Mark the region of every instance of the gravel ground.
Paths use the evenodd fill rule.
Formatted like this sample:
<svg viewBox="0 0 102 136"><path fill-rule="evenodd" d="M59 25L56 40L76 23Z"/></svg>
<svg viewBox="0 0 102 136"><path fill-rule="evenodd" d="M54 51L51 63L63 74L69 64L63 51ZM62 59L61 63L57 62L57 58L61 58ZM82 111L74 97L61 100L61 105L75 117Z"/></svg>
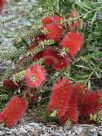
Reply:
<svg viewBox="0 0 102 136"><path fill-rule="evenodd" d="M54 125L46 125L35 123L27 123L29 124L22 125L18 125L18 126L11 129L6 128L2 128L1 126L0 131L0 136L102 136L102 127L98 127L91 125L85 125L87 124L80 125L78 124L74 126L72 126L69 128L65 128L60 126Z"/></svg>
<svg viewBox="0 0 102 136"><path fill-rule="evenodd" d="M15 3L14 0L6 0L6 2L2 15L0 15L0 54L1 54L5 53L6 51L13 52L11 51L15 52L15 47L13 45L13 40L17 38L16 37L20 36L18 35L24 36L25 32L25 28L26 26L30 26L32 23L33 21L34 23L34 18L28 20L27 16L25 16L25 13L29 13L29 11L32 7L32 4L36 4L36 1L34 0L21 0L21 2ZM2 55L0 57L0 75L10 64L10 62L2 59Z"/></svg>
<svg viewBox="0 0 102 136"><path fill-rule="evenodd" d="M10 44L12 44L12 41L15 37L16 39L17 34L18 36L20 32L20 35L24 33L24 27L27 26L31 25L31 20L29 20L26 18L27 17L23 15L28 12L30 12L28 11L32 8L32 4L36 3L35 2L35 0L24 0L21 2L17 3L13 3L12 0L10 1L11 0L6 0L6 3L4 8L3 13L0 17L0 44L8 46ZM12 21L9 21L10 20Z"/></svg>

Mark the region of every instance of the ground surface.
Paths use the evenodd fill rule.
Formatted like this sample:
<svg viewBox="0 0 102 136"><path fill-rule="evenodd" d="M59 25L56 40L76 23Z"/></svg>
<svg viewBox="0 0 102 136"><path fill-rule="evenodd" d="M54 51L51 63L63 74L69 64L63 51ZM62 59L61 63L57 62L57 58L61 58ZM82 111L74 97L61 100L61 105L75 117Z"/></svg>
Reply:
<svg viewBox="0 0 102 136"><path fill-rule="evenodd" d="M6 45L4 46L12 45L12 40L16 38L19 34L22 35L24 34L24 30L25 26L27 26L31 25L31 20L28 20L25 14L31 9L32 5L32 3L35 3L35 0L24 0L21 2L15 3L14 0L6 0L6 2L2 15L0 15L0 46L3 45L3 46Z"/></svg>
<svg viewBox="0 0 102 136"><path fill-rule="evenodd" d="M1 127L0 130L0 136L102 136L102 127L98 127L91 125L80 125L78 124L74 126L72 126L69 128L65 128L60 126L54 125L49 125L51 124L45 125L44 125L40 123L40 124L32 122L33 123L29 123L22 125L21 124L16 126L13 128L12 129L4 128Z"/></svg>
<svg viewBox="0 0 102 136"><path fill-rule="evenodd" d="M20 36L24 36L25 32L25 28L26 26L30 26L32 24L30 23L34 21L34 19L30 20L30 19L28 20L27 16L24 14L29 13L29 11L32 7L32 2L34 5L35 1L36 0L24 0L17 3L14 2L14 0L6 0L5 6L3 12L1 16L0 14L0 54L5 54L6 51L9 52L7 51L11 52L15 52L15 49L13 45L13 40L15 40L20 34ZM7 68L7 66L11 63L8 61L6 61L0 58L0 75L3 71L3 70Z"/></svg>

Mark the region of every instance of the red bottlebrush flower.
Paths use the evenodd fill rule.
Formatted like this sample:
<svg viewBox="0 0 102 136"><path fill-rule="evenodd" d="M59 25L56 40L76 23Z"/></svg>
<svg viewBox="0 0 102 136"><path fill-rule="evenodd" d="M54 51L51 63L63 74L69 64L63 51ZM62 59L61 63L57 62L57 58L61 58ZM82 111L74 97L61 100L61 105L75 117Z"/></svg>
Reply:
<svg viewBox="0 0 102 136"><path fill-rule="evenodd" d="M89 90L84 86L80 84L78 84L74 86L74 94L76 95L77 99L79 114L80 115L84 116L88 116L88 115L96 113L101 107L102 105L99 101L100 97L102 97L102 93L97 93L99 92L95 93L97 92L93 92Z"/></svg>
<svg viewBox="0 0 102 136"><path fill-rule="evenodd" d="M53 48L49 47L50 48L46 48L43 52L43 57L45 61L45 64L48 65L53 65L53 62L55 64L57 60L58 62L57 57L57 53Z"/></svg>
<svg viewBox="0 0 102 136"><path fill-rule="evenodd" d="M80 49L83 43L83 38L81 34L80 33L70 32L64 37L64 38L60 44L61 46L67 48L68 50L68 54L73 57L75 56Z"/></svg>
<svg viewBox="0 0 102 136"><path fill-rule="evenodd" d="M59 69L65 68L70 65L70 61L68 57L69 56L65 56L63 57L58 55L58 59L57 57L58 61L58 62L53 65L52 68L56 70L61 70Z"/></svg>
<svg viewBox="0 0 102 136"><path fill-rule="evenodd" d="M41 20L43 24L44 25L45 25L53 23L59 23L63 18L60 16L50 16L42 18L42 20Z"/></svg>
<svg viewBox="0 0 102 136"><path fill-rule="evenodd" d="M85 95L89 93L90 91L87 87L79 82L77 82L73 87L74 95L75 93L76 97L80 97L85 94Z"/></svg>
<svg viewBox="0 0 102 136"><path fill-rule="evenodd" d="M59 69L66 68L69 64L70 66L70 63L67 57L68 56L62 57L63 56L58 56L57 60L58 58L58 62L53 65L52 68L56 70L61 70Z"/></svg>
<svg viewBox="0 0 102 136"><path fill-rule="evenodd" d="M73 94L71 98L69 103L68 110L69 111L68 114L69 118L73 123L77 123L78 121L78 113L77 100L75 95L73 91Z"/></svg>
<svg viewBox="0 0 102 136"><path fill-rule="evenodd" d="M87 116L91 114L95 114L97 111L98 113L98 111L102 106L102 105L99 101L100 96L95 92L89 92L89 93L85 95L86 94L83 95L78 103L78 106L80 115L85 116Z"/></svg>
<svg viewBox="0 0 102 136"><path fill-rule="evenodd" d="M44 68L40 65L34 64L36 65L33 65L29 68L26 70L25 77L24 76L25 81L29 87L37 88L38 87L45 81L46 77L46 72Z"/></svg>
<svg viewBox="0 0 102 136"><path fill-rule="evenodd" d="M39 45L39 41L40 42L46 39L46 35L39 35L34 38L31 38L31 42L32 40L31 45L28 46L27 50L30 51Z"/></svg>
<svg viewBox="0 0 102 136"><path fill-rule="evenodd" d="M5 1L6 0L0 0L0 11L1 13L4 6L5 2Z"/></svg>
<svg viewBox="0 0 102 136"><path fill-rule="evenodd" d="M17 96L12 97L11 99L4 108L0 114L0 118L2 122L5 122L7 127L9 128L13 127L13 125L19 121L23 115L27 108L27 102L21 98Z"/></svg>
<svg viewBox="0 0 102 136"><path fill-rule="evenodd" d="M15 84L12 80L8 79L7 79L3 81L3 86L11 90L15 90L19 88L20 84Z"/></svg>
<svg viewBox="0 0 102 136"><path fill-rule="evenodd" d="M34 61L38 60L43 57L43 50L41 51L35 55L30 56L30 60L31 62Z"/></svg>
<svg viewBox="0 0 102 136"><path fill-rule="evenodd" d="M85 95L89 94L90 90L85 86L80 83L76 83L73 87L73 91L77 99L78 105L78 107L82 106L83 101L82 97L87 96Z"/></svg>
<svg viewBox="0 0 102 136"><path fill-rule="evenodd" d="M71 122L76 123L78 122L78 113L77 100L75 95L73 91L73 93L72 96L69 101L69 104L67 105L67 109L63 117L60 118L61 123L64 123L69 119Z"/></svg>
<svg viewBox="0 0 102 136"><path fill-rule="evenodd" d="M93 92L89 90L85 86L80 83L78 83L72 87L72 86L69 82L69 86L68 83L69 80L62 79L62 81L61 82L61 78L53 87L51 96L50 101L48 107L49 111L52 112L57 111L56 115L57 115L61 123L65 123L68 119L74 123L77 123L78 121L78 117L89 117L90 114L95 114L101 107L102 109L102 101L101 103L102 96L102 92ZM67 90L71 90L67 92L66 92ZM65 83L62 82L66 81ZM65 90L64 92L62 91ZM68 87L70 88L67 88Z"/></svg>
<svg viewBox="0 0 102 136"><path fill-rule="evenodd" d="M65 56L63 57L59 55L58 51L56 51L52 48L48 48L44 50L43 53L43 57L45 61L45 64L48 65L52 66L52 68L56 70L61 70L59 69L63 68L67 67L70 63L69 58L68 60L68 56Z"/></svg>
<svg viewBox="0 0 102 136"><path fill-rule="evenodd" d="M48 31L47 36L47 38L55 41L58 42L61 40L63 33L63 29L61 25L51 24L49 24L45 26L44 29Z"/></svg>
<svg viewBox="0 0 102 136"><path fill-rule="evenodd" d="M22 85L20 88L21 91L28 91L30 89L27 85L23 84Z"/></svg>
<svg viewBox="0 0 102 136"><path fill-rule="evenodd" d="M72 94L72 86L69 80L65 79L61 79L57 80L57 81L52 88L52 92L48 106L49 113L50 112L54 112L54 110L57 110L57 115L59 119L64 116L67 108L67 106L69 102L70 98Z"/></svg>
<svg viewBox="0 0 102 136"><path fill-rule="evenodd" d="M44 41L46 39L46 35L39 35L35 37L35 43L38 44L40 43L38 42Z"/></svg>
<svg viewBox="0 0 102 136"><path fill-rule="evenodd" d="M78 106L77 101L78 97L77 99L78 95L80 98L80 95L78 94L83 93L81 91L81 87L82 87L80 83L77 83L76 86L74 86L73 92L71 97L69 101L69 104L67 105L67 109L63 117L60 118L61 123L65 123L68 119L74 123L77 123L78 121Z"/></svg>

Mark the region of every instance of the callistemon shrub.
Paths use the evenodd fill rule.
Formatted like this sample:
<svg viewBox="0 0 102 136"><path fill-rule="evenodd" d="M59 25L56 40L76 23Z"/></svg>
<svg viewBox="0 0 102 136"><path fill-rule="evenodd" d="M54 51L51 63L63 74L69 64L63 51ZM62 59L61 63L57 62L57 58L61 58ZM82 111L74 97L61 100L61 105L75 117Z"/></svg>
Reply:
<svg viewBox="0 0 102 136"><path fill-rule="evenodd" d="M15 46L19 51L24 45L25 52L21 53L18 58L14 62L14 66L12 70L12 74L8 75L6 79L3 79L3 84L2 89L8 92L10 91L10 95L12 97L5 107L2 110L0 114L0 123L4 122L7 127L11 127L20 120L27 108L27 107L31 102L38 101L37 99L42 92L48 92L47 96L49 99L48 106L49 118L53 116L57 118L63 124L70 120L73 123L78 123L80 119L87 118L89 118L91 114L95 114L101 109L102 103L102 92L95 92L89 89L88 89L86 85L78 82L78 83L71 81L70 74L70 70L72 63L74 66L73 59L77 58L77 54L80 52L84 45L85 40L84 39L84 34L80 32L80 21L78 20L69 23L67 18L60 16L56 15L54 16L49 16L41 18L41 24L38 28L34 34L29 36L28 42L25 42L26 44L17 43ZM68 18L72 18L78 17L78 13L75 11L71 11ZM2 1L0 5L2 8ZM15 94L17 96L12 96Z"/></svg>

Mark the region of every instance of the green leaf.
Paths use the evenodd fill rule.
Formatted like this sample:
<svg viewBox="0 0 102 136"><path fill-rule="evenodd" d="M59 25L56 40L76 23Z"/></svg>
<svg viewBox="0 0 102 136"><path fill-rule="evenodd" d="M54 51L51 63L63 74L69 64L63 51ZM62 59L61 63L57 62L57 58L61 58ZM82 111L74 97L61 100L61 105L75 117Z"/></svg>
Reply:
<svg viewBox="0 0 102 136"><path fill-rule="evenodd" d="M93 25L94 21L95 21L97 13L97 10L94 14L94 15L92 19L91 25Z"/></svg>
<svg viewBox="0 0 102 136"><path fill-rule="evenodd" d="M86 10L91 10L92 8L85 2L82 3L82 4L84 8L88 9Z"/></svg>
<svg viewBox="0 0 102 136"><path fill-rule="evenodd" d="M78 6L82 9L87 12L89 10L87 9L83 6L83 3L76 3L77 5Z"/></svg>

